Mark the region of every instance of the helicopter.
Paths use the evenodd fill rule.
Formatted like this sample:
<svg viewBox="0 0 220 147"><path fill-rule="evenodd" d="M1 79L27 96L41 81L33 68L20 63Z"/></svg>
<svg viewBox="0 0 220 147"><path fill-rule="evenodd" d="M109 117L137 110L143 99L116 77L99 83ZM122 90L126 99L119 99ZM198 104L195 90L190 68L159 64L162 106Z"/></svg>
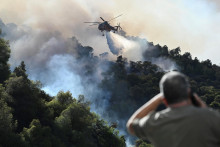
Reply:
<svg viewBox="0 0 220 147"><path fill-rule="evenodd" d="M119 15L118 16L111 19L107 21L105 20L101 17L99 18L104 22L83 22L86 23L92 23L92 24L88 26L91 26L98 25L98 28L101 32L106 31L108 32L113 31L114 33L118 31L118 30L122 30L121 25L120 27L120 23L118 24L116 25L118 26L111 26L109 22L121 16L123 14ZM104 32L103 35L104 37Z"/></svg>

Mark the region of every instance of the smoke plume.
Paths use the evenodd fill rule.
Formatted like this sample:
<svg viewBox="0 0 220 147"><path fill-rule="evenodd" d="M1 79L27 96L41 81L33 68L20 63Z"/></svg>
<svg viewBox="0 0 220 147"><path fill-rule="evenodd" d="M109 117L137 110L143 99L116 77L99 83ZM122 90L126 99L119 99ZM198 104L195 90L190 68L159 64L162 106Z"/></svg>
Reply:
<svg viewBox="0 0 220 147"><path fill-rule="evenodd" d="M138 37L124 36L119 35L111 32L106 32L106 37L109 48L112 54L117 55L122 55L122 56L127 58L130 61L149 61L163 69L165 71L170 71L176 69L178 69L177 65L170 59L163 57L154 57L153 54L157 54L157 52L156 47L149 47L149 43L146 39L142 39ZM145 56L146 52L152 54L147 55L146 54ZM150 53L149 51L150 49Z"/></svg>

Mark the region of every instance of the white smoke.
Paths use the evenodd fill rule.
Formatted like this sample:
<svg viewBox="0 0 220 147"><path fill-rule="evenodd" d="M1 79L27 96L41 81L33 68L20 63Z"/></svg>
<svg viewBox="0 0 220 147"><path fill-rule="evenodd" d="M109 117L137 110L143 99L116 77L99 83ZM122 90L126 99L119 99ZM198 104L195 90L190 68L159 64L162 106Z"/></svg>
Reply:
<svg viewBox="0 0 220 147"><path fill-rule="evenodd" d="M152 58L151 61L152 63L157 65L158 66L166 72L176 70L178 70L178 67L175 62L168 58L162 57L158 57L160 58Z"/></svg>
<svg viewBox="0 0 220 147"><path fill-rule="evenodd" d="M6 39L10 41L11 55L10 62L12 70L19 65L21 61L24 61L26 65L26 69L30 79L34 80L38 80L42 82L44 90L51 95L54 96L61 90L66 91L70 91L76 99L80 94L84 94L86 98L92 101L92 99L97 93L102 94L96 90L99 82L103 79L101 73L107 70L109 64L102 65L102 62L97 60L96 62L90 58L92 51L86 51L87 48L82 46L75 38L71 39L68 39L62 36L62 34L58 32L51 32L46 30L36 29L32 29L25 26L20 27L14 24L5 24L0 21L0 27L3 33L2 36ZM94 73L91 75L87 74L87 70L91 64L92 68L90 71ZM104 109L104 106L99 108Z"/></svg>
<svg viewBox="0 0 220 147"><path fill-rule="evenodd" d="M55 96L60 90L65 91L70 91L75 98L82 94L84 95L87 100L92 102L91 106L91 110L101 115L101 116L105 116L105 108L107 107L110 96L110 92L101 90L99 86L103 78L102 73L107 71L109 67L109 63L108 58L99 59L93 56L93 49L89 47L85 47L80 44L76 38L67 38L63 37L61 33L38 29L32 29L26 26L21 27L14 24L5 24L0 21L0 28L2 28L2 37L10 41L11 55L10 61L12 72L15 67L19 65L21 61L24 61L26 65L26 68L29 78L33 80L39 80L43 85L42 89L52 96ZM110 116L108 119L110 120Z"/></svg>
<svg viewBox="0 0 220 147"><path fill-rule="evenodd" d="M72 64L77 63L77 62L73 56L67 54L65 55L54 55L46 64L46 68L47 68L46 72L41 72L40 75L42 77L46 77L44 78L40 78L42 79L41 81L45 83L45 86L43 88L44 91L52 95L56 95L60 90L65 91L70 91L73 95L73 97L77 97L84 92L84 89L81 83L81 77L76 73L72 70Z"/></svg>

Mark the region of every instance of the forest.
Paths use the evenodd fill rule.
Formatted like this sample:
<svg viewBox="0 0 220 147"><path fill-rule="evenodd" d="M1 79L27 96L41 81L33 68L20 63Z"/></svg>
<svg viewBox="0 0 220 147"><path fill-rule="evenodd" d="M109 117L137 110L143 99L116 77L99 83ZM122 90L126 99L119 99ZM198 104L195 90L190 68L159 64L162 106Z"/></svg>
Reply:
<svg viewBox="0 0 220 147"><path fill-rule="evenodd" d="M40 81L36 81L30 80L26 71L26 67L25 62L21 61L20 65L11 70L9 63L10 53L10 49L9 42L0 37L0 117L0 146L51 146L100 147L122 147L127 146L125 142L128 135L121 135L118 128L125 128L126 121L135 110L159 92L159 82L165 71L157 65L151 63L151 59L161 57L168 58L176 63L177 69L187 75L190 80L192 90L197 93L208 105L214 109L220 110L220 67L212 63L209 59L200 62L198 58L193 58L189 52L181 54L181 48L170 49L166 46L155 45L149 41L148 48L143 55L147 61L129 61L121 56L118 56L116 61L107 61L109 66L108 70L102 73L103 79L99 84L99 88L110 93L109 104L106 109L106 114L118 118L121 122L108 122L90 109L91 102L82 94L75 99L69 91L59 91L56 96L51 96L42 90L42 85ZM93 51L91 47L80 46L80 50L78 50L79 57L84 56L90 61L91 66L81 67L85 69L87 74L92 74L92 67L100 58L93 55ZM134 138L135 142L132 142L138 147L152 147L148 142ZM73 36L72 41L77 41ZM163 105L158 109L164 109ZM96 98L97 102L100 99Z"/></svg>

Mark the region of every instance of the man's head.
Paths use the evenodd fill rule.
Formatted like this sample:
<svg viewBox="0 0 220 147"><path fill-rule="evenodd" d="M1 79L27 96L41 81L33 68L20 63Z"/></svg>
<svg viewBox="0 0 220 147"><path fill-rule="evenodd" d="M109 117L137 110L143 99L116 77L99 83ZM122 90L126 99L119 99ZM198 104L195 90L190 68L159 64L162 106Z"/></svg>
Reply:
<svg viewBox="0 0 220 147"><path fill-rule="evenodd" d="M168 104L174 104L188 99L188 93L190 86L187 77L185 75L175 71L173 71L165 74L162 78L160 82L160 92L163 93L166 100Z"/></svg>

